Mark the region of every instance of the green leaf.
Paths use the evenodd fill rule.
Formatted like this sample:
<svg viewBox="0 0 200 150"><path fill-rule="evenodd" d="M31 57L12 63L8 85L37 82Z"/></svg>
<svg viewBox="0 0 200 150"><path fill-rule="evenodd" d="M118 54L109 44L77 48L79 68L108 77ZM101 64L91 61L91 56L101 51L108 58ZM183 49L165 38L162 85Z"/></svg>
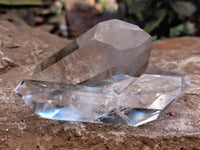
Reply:
<svg viewBox="0 0 200 150"><path fill-rule="evenodd" d="M195 31L195 27L194 23L188 22L187 22L185 26L186 31L185 29L185 31L187 35L192 35Z"/></svg>
<svg viewBox="0 0 200 150"><path fill-rule="evenodd" d="M171 28L170 29L170 37L177 37L183 34L185 29L184 25L182 24L179 25L175 27Z"/></svg>
<svg viewBox="0 0 200 150"><path fill-rule="evenodd" d="M153 42L158 40L158 39L157 35L153 35L155 36L152 36L152 40Z"/></svg>
<svg viewBox="0 0 200 150"><path fill-rule="evenodd" d="M159 9L161 10L157 10L155 13L155 19L154 19L147 23L147 24L144 29L146 32L151 33L155 28L159 26L159 25L163 20L165 17L167 13L165 12L168 12L164 9Z"/></svg>
<svg viewBox="0 0 200 150"><path fill-rule="evenodd" d="M170 1L172 2L170 3L174 11L179 14L187 17L193 16L192 15L196 10L196 8L194 4L190 2L180 1L174 2Z"/></svg>
<svg viewBox="0 0 200 150"><path fill-rule="evenodd" d="M145 6L146 8L147 1L142 0L140 1L136 1L131 3L131 12L135 14L141 12L143 9L144 11Z"/></svg>
<svg viewBox="0 0 200 150"><path fill-rule="evenodd" d="M185 23L187 24L181 24L172 28L170 28L170 37L177 37L183 35L192 35L194 33L195 29L195 25L193 23L189 22Z"/></svg>

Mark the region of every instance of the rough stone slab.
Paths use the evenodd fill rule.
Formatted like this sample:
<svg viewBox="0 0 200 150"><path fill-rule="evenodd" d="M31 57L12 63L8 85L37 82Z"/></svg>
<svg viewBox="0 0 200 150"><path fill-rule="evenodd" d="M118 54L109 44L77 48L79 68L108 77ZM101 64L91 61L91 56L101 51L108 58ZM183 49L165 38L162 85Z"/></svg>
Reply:
<svg viewBox="0 0 200 150"><path fill-rule="evenodd" d="M139 127L114 126L97 124L83 123L57 122L57 121L42 119L32 113L29 109L13 91L13 89L21 79L28 78L31 74L35 65L53 53L66 45L67 41L61 39L38 30L22 26L18 27L14 26L11 23L0 21L0 39L1 43L0 48L0 60L2 67L0 78L0 149L5 150L13 150L17 149L24 150L53 150L76 149L152 149L200 149L200 100L199 86L200 78L200 54L200 38L184 37L155 42L153 46L151 57L150 66L156 66L179 71L188 75L191 79L192 85L190 90L184 95L174 102L168 110L155 121ZM15 48L9 48L5 45L7 38L11 38L11 45L15 42L21 46L10 46ZM44 52L37 55L32 55L34 50L36 44L38 49L42 49ZM5 62L13 62L5 64L3 60L10 60Z"/></svg>
<svg viewBox="0 0 200 150"><path fill-rule="evenodd" d="M176 71L185 74L190 78L191 82L191 87L189 91L187 91L187 94L195 94L199 95L200 93L200 49L199 44L200 46L200 40L199 38L191 37L185 37L183 38L178 38L170 39L162 41L155 42L153 46L153 50L151 54L150 62L149 66L152 66L159 67Z"/></svg>

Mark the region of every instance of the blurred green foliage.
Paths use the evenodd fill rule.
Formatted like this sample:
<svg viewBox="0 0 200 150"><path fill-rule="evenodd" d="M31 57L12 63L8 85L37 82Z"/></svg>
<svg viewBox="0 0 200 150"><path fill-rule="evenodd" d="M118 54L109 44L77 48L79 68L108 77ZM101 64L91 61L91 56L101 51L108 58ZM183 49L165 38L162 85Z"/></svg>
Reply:
<svg viewBox="0 0 200 150"><path fill-rule="evenodd" d="M137 24L143 28L144 30L152 35L154 40L161 39L164 37L173 37L187 35L194 35L195 33L196 28L198 24L198 21L196 23L194 18L198 18L196 20L200 20L200 16L195 12L198 12L200 8L200 0L192 0L188 1L184 0L150 0L152 1L146 0L118 0L119 10L118 8L117 17L120 19L125 19L132 20Z"/></svg>
<svg viewBox="0 0 200 150"><path fill-rule="evenodd" d="M112 8L110 6L109 8L108 1L104 0L103 0L97 0L99 4L100 3L101 4L103 11L107 12L111 12L112 13L116 11Z"/></svg>
<svg viewBox="0 0 200 150"><path fill-rule="evenodd" d="M42 0L0 0L0 4L9 5L41 5L42 4Z"/></svg>

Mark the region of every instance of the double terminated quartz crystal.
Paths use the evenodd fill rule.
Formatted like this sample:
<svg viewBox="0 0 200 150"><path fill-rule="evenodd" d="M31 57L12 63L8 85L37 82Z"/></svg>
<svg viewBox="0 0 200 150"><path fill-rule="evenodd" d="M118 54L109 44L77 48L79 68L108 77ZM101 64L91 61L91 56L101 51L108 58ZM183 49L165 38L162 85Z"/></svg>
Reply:
<svg viewBox="0 0 200 150"><path fill-rule="evenodd" d="M36 67L34 74L34 80L25 80L20 82L15 91L36 114L44 118L60 120L100 123L123 125L137 126L156 119L163 110L172 103L174 99L184 92L188 86L188 79L183 75L165 70L153 68L146 68L150 54L151 44L151 40L150 36L138 27L128 23L116 20L112 20L98 24L69 45L47 59Z"/></svg>

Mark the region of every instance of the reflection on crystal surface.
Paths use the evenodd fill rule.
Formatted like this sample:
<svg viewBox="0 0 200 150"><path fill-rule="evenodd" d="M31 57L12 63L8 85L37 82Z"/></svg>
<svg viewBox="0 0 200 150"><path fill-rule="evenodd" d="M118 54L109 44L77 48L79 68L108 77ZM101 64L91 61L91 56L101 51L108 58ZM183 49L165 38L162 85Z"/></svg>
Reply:
<svg viewBox="0 0 200 150"><path fill-rule="evenodd" d="M35 113L44 118L60 120L75 121L112 124L121 125L137 126L156 119L162 111L187 89L190 81L183 75L165 70L148 68L145 73L140 77L131 77L127 75L116 75L109 78L98 81L85 85L72 85L60 83L41 81L29 80L21 81L15 89L15 91Z"/></svg>

